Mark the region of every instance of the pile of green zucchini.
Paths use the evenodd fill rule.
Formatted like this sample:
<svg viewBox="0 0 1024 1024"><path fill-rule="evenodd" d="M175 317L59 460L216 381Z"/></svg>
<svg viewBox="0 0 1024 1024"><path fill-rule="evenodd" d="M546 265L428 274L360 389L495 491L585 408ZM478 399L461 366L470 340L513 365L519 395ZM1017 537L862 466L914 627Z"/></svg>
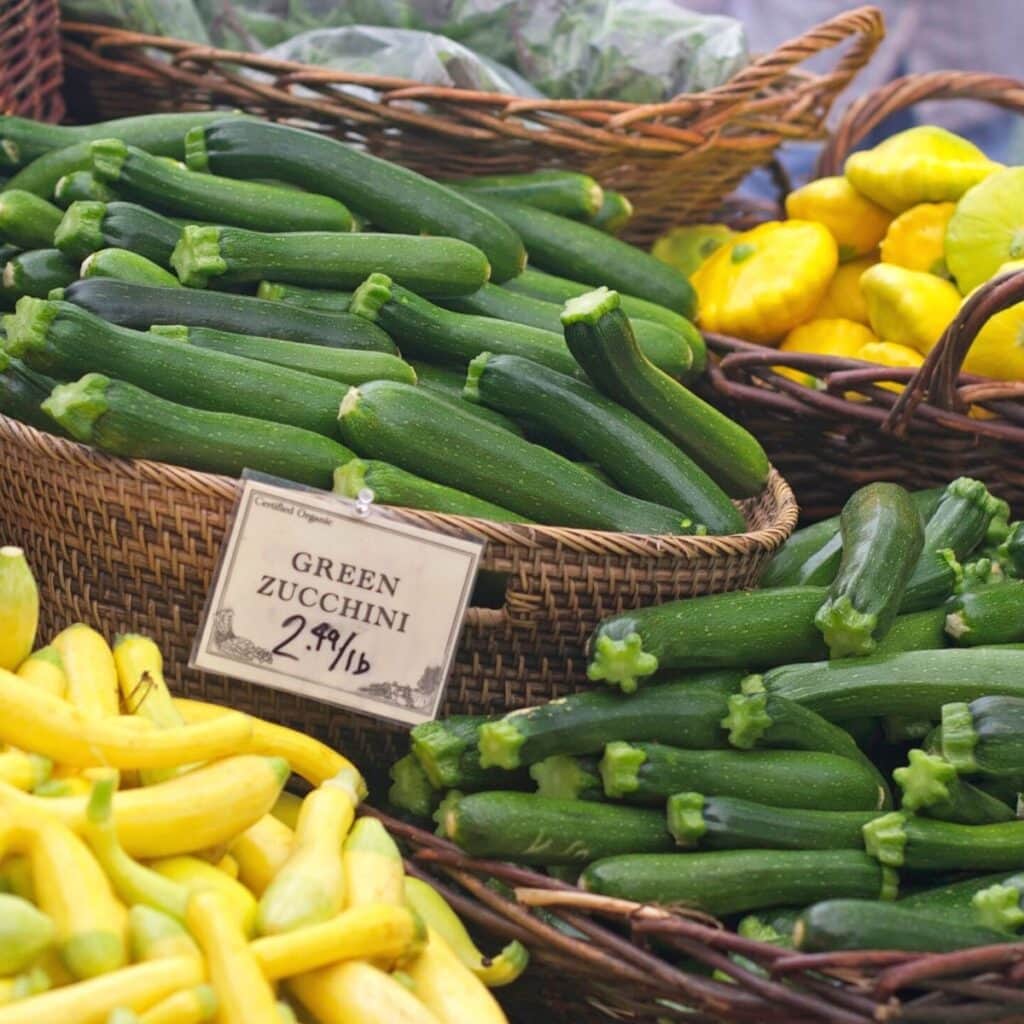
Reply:
<svg viewBox="0 0 1024 1024"><path fill-rule="evenodd" d="M353 496L368 487L382 503L499 520L649 534L736 533L746 528L736 500L759 494L770 470L759 443L686 387L706 366L705 342L691 322L696 297L687 277L614 236L629 218L629 202L583 174L559 171L439 183L328 137L240 115L160 114L71 128L0 117L0 159L12 173L0 195L1 301L8 309L0 358L0 412L111 452L236 476L248 468Z"/></svg>
<svg viewBox="0 0 1024 1024"><path fill-rule="evenodd" d="M1015 940L1024 927L1024 822L1017 815L1024 784L1024 522L1010 522L1010 508L977 481L962 477L943 488L910 494L894 484L874 483L855 493L838 517L795 533L766 569L759 590L693 598L624 613L602 622L589 643L589 676L606 685L503 715L442 719L412 729L410 753L393 765L390 804L413 818L434 818L440 832L473 856L531 865L597 893L636 901L690 906L724 919L745 934L805 950L894 948L911 951L942 951Z"/></svg>

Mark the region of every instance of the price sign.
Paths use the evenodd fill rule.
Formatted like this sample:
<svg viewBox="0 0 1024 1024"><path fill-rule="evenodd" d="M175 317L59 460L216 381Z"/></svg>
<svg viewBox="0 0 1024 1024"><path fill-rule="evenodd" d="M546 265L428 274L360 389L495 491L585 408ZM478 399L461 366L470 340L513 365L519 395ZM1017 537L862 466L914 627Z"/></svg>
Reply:
<svg viewBox="0 0 1024 1024"><path fill-rule="evenodd" d="M244 485L192 655L191 666L318 699L379 717L414 724L436 717L480 558L481 543L428 530L390 518L385 511L358 505L322 492L299 490L249 478Z"/></svg>

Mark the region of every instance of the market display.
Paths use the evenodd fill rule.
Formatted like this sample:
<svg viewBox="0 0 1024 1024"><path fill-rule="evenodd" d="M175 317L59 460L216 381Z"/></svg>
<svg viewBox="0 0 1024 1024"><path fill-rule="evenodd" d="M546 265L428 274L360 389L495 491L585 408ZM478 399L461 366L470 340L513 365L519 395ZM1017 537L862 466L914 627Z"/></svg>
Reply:
<svg viewBox="0 0 1024 1024"><path fill-rule="evenodd" d="M646 903L683 904L737 924L741 932L807 951L888 948L941 951L1014 940L1021 923L1022 875L979 875L1019 870L1024 829L1015 812L1024 763L1018 725L1024 720L1024 585L1020 575L1021 524L977 481L962 478L943 488L911 495L894 484L871 484L854 494L838 518L795 533L767 568L760 590L693 598L623 613L602 623L591 638L588 676L598 687L509 714L436 721L412 729L411 753L393 766L390 801L414 816L433 815L441 833L474 857L515 861L576 881L589 892ZM971 873L969 898L929 909L927 888L945 886L947 871ZM771 925L779 907L793 908L787 927ZM945 915L949 928L936 928L935 914Z"/></svg>
<svg viewBox="0 0 1024 1024"><path fill-rule="evenodd" d="M515 942L491 959L480 951L443 897L423 880L405 874L401 851L377 818L357 815L367 789L358 770L341 755L310 737L235 711L170 697L157 645L142 635L119 636L112 645L85 623L72 624L37 648L38 589L21 550L0 547L0 736L7 745L0 757L0 816L3 822L0 909L0 1021L57 1024L181 1024L211 1020L242 1024L295 1020L299 1006L309 1020L412 1021L433 1024L505 1021L487 987L513 982L526 967L527 953ZM284 788L294 773L310 788L293 818Z"/></svg>
<svg viewBox="0 0 1024 1024"><path fill-rule="evenodd" d="M604 208L604 190L589 176L565 171L485 178L444 185L325 137L254 119L161 115L69 130L12 119L0 123L8 160L21 168L0 196L0 232L11 246L3 280L7 304L0 410L117 455L156 459L235 476L247 468L346 493L366 481L366 462L391 499L436 511L471 511L498 519L653 534L743 533L746 521L730 499L758 495L769 474L759 443L686 387L707 365L703 338L691 323L695 296L686 276L588 223ZM517 370L514 402L507 387L491 386L509 358ZM629 203L612 197L611 221L622 222ZM524 269L528 252L541 271ZM596 285L606 289L574 304Z"/></svg>

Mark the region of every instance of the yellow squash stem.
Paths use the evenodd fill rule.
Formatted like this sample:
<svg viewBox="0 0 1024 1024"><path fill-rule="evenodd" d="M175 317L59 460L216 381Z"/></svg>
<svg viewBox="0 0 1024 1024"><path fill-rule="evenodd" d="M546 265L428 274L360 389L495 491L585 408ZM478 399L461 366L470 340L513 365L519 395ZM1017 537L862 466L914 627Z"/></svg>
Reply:
<svg viewBox="0 0 1024 1024"><path fill-rule="evenodd" d="M500 1006L483 983L461 961L436 931L428 927L428 943L423 952L404 969L414 983L416 995L437 1017L444 1024L507 1024L507 1020Z"/></svg>
<svg viewBox="0 0 1024 1024"><path fill-rule="evenodd" d="M0 1024L105 1024L109 1014L121 1007L143 1012L180 989L200 984L203 980L202 962L194 958L181 958L135 965L115 970L98 977L52 990L25 1000L0 1008Z"/></svg>
<svg viewBox="0 0 1024 1024"><path fill-rule="evenodd" d="M355 774L357 791L360 799L366 797L366 786L354 765L346 758L321 742L294 730L255 718L250 738L236 752L255 753L286 758L294 772L315 787L347 770ZM208 722L229 713L223 707L195 700L175 699L175 705L188 723Z"/></svg>
<svg viewBox="0 0 1024 1024"><path fill-rule="evenodd" d="M293 830L272 814L267 814L233 840L229 849L238 866L238 878L256 897L260 897L291 855L295 839Z"/></svg>
<svg viewBox="0 0 1024 1024"><path fill-rule="evenodd" d="M60 632L53 640L53 645L60 654L67 679L67 699L85 718L100 719L118 716L120 708L117 674L112 653L104 638L93 628L83 623L75 623Z"/></svg>
<svg viewBox="0 0 1024 1024"><path fill-rule="evenodd" d="M37 629L39 612L39 600L37 584L20 547L4 546L0 548L0 668L14 671L31 653Z"/></svg>
<svg viewBox="0 0 1024 1024"><path fill-rule="evenodd" d="M217 997L212 986L204 984L175 993L141 1014L138 1024L200 1024L213 1018L218 1006Z"/></svg>
<svg viewBox="0 0 1024 1024"><path fill-rule="evenodd" d="M346 960L377 960L391 964L408 961L422 950L426 937L425 929L418 915L405 908L380 904L363 906L347 910L326 922L302 927L281 935L259 938L251 944L251 948L265 975L271 981L292 977Z"/></svg>
<svg viewBox="0 0 1024 1024"><path fill-rule="evenodd" d="M8 977L0 978L0 1007L46 992L53 986L53 982L46 970L38 965L23 973Z"/></svg>
<svg viewBox="0 0 1024 1024"><path fill-rule="evenodd" d="M120 721L105 720L81 709L81 700L66 702L34 688L14 674L0 670L0 740L32 750L62 764L80 767L107 766L123 769L162 768L225 757L246 746L251 735L253 718L236 712L228 712L214 720L160 731L127 727ZM74 693L76 676L72 666L82 655L77 646L70 654L66 643L61 653L68 678L69 696Z"/></svg>
<svg viewBox="0 0 1024 1024"><path fill-rule="evenodd" d="M263 935L278 934L301 926L326 920L338 913L344 905L344 873L342 859L342 845L351 827L359 799L357 788L360 778L357 771L346 769L313 791L305 798L296 828L294 848L288 859L262 895L259 907L258 931Z"/></svg>
<svg viewBox="0 0 1024 1024"><path fill-rule="evenodd" d="M193 894L189 901L186 923L206 959L210 982L216 993L218 1004L218 1021L222 1024L278 1024L276 998L271 984L264 976L247 940L222 895L217 890L202 890Z"/></svg>
<svg viewBox="0 0 1024 1024"><path fill-rule="evenodd" d="M301 1004L318 1021L351 1024L442 1024L441 1019L432 1012L411 992L383 971L360 961L350 961L291 978L290 988Z"/></svg>
<svg viewBox="0 0 1024 1024"><path fill-rule="evenodd" d="M156 858L207 849L228 842L271 810L289 774L287 763L279 758L245 755L219 760L175 779L149 787L118 792L113 796L114 820L120 842L129 855L140 858ZM75 831L83 831L87 820L88 797L77 796L45 798L30 796L0 782L0 807L9 807L14 813L46 813Z"/></svg>
<svg viewBox="0 0 1024 1024"><path fill-rule="evenodd" d="M399 906L404 904L404 867L401 854L395 842L380 822L376 818L363 817L355 822L345 842L343 855L346 905L351 908L368 904L389 904Z"/></svg>
<svg viewBox="0 0 1024 1024"><path fill-rule="evenodd" d="M458 916L440 893L429 884L413 876L407 876L404 881L406 903L444 940L455 955L489 988L510 984L522 974L529 961L528 951L517 941L510 942L496 957L487 957L476 945Z"/></svg>
<svg viewBox="0 0 1024 1024"><path fill-rule="evenodd" d="M57 698L65 698L67 683L62 661L58 651L54 646L49 645L35 651L19 665L16 674L28 684Z"/></svg>

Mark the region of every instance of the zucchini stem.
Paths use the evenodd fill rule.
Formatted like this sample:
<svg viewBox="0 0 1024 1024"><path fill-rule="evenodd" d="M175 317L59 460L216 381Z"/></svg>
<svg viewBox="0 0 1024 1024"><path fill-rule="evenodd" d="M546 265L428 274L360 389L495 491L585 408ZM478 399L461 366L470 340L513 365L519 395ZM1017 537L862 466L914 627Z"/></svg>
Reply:
<svg viewBox="0 0 1024 1024"><path fill-rule="evenodd" d="M639 679L655 673L659 666L658 657L643 650L643 639L639 633L631 632L619 640L606 633L596 638L592 657L587 669L587 678L594 682L603 681L620 687L624 693L632 693L636 691Z"/></svg>

